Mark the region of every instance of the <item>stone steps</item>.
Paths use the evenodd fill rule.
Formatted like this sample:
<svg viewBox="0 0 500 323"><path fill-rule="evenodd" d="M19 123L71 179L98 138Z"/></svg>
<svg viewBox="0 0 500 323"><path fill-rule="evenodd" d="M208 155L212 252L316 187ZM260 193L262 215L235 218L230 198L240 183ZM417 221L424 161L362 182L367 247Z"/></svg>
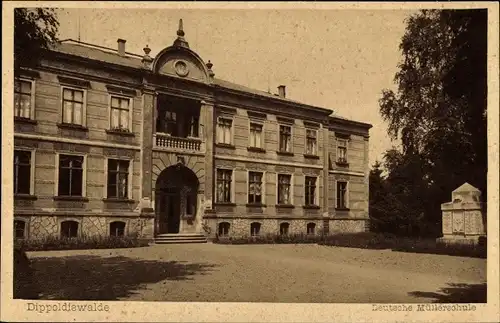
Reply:
<svg viewBox="0 0 500 323"><path fill-rule="evenodd" d="M155 244L168 244L189 243L206 243L207 239L205 235L200 233L181 233L177 234L160 234L155 237Z"/></svg>

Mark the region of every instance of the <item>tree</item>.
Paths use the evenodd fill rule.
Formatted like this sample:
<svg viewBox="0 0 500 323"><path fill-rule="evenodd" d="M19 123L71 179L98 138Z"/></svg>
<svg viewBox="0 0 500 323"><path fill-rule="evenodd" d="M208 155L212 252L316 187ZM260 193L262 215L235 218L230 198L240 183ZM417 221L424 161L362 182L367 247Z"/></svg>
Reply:
<svg viewBox="0 0 500 323"><path fill-rule="evenodd" d="M14 8L14 67L17 72L21 66L26 67L34 67L38 62L44 49L48 48L50 44L56 42L59 25L56 14L54 9L50 8Z"/></svg>
<svg viewBox="0 0 500 323"><path fill-rule="evenodd" d="M371 230L378 232L382 232L387 231L385 227L388 220L385 211L384 199L385 191L385 180L382 175L383 172L381 168L382 166L380 162L376 161L372 167L369 174L369 189L370 193L369 198L369 210Z"/></svg>
<svg viewBox="0 0 500 323"><path fill-rule="evenodd" d="M386 163L389 168L388 181L395 183L397 176L401 176L412 185L408 188L413 196L420 196L419 190L424 189L429 192L426 196L426 219L434 223L440 216L440 204L449 200L451 192L466 181L476 186L486 195L487 153L486 103L487 79L487 10L423 10L408 18L406 30L400 45L403 56L395 81L397 85L397 91L383 90L380 102L380 111L383 118L389 123L388 132L392 140L401 139L402 147L401 155L388 156Z"/></svg>

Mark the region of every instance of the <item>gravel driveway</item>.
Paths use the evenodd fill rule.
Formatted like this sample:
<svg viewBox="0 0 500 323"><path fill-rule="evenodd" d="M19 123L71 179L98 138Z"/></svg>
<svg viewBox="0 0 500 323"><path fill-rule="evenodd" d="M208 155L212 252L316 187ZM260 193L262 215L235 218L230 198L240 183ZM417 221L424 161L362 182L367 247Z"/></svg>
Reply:
<svg viewBox="0 0 500 323"><path fill-rule="evenodd" d="M461 257L395 252L388 250L370 250L310 245L221 245L209 244L162 245L131 249L36 252L27 254L32 260L44 299L89 300L195 301L234 302L292 302L378 303L469 302L484 302L486 298L486 260Z"/></svg>

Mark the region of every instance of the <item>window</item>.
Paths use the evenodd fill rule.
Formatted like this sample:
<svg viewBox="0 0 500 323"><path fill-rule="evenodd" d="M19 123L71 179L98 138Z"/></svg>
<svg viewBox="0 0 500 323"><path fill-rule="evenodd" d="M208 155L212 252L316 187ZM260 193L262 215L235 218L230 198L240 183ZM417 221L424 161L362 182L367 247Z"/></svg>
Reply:
<svg viewBox="0 0 500 323"><path fill-rule="evenodd" d="M178 136L177 117L177 113L173 111L164 111L164 129L165 133L169 134L172 136Z"/></svg>
<svg viewBox="0 0 500 323"><path fill-rule="evenodd" d="M191 137L193 137L198 138L199 136L199 118L200 117L192 115L190 119L189 133Z"/></svg>
<svg viewBox="0 0 500 323"><path fill-rule="evenodd" d="M63 123L72 124L83 125L83 119L84 97L84 91L75 89L67 88L63 88Z"/></svg>
<svg viewBox="0 0 500 323"><path fill-rule="evenodd" d="M111 116L110 120L111 124L111 130L129 131L130 117L130 99L128 98L119 97L115 96L111 96Z"/></svg>
<svg viewBox="0 0 500 323"><path fill-rule="evenodd" d="M21 220L14 220L14 237L17 239L21 239L25 238L25 234L26 222Z"/></svg>
<svg viewBox="0 0 500 323"><path fill-rule="evenodd" d="M231 144L231 140L232 120L230 119L224 118L220 118L218 119L217 130L217 139L218 143L227 144Z"/></svg>
<svg viewBox="0 0 500 323"><path fill-rule="evenodd" d="M282 174L278 174L278 204L291 204L291 194L290 190L291 186L291 175Z"/></svg>
<svg viewBox="0 0 500 323"><path fill-rule="evenodd" d="M227 236L229 235L230 223L226 222L220 222L218 228L218 235L221 236Z"/></svg>
<svg viewBox="0 0 500 323"><path fill-rule="evenodd" d="M316 155L317 153L317 132L316 130L306 129L306 154L311 155Z"/></svg>
<svg viewBox="0 0 500 323"><path fill-rule="evenodd" d="M316 205L315 193L316 191L316 182L317 178L315 177L306 176L305 179L305 205Z"/></svg>
<svg viewBox="0 0 500 323"><path fill-rule="evenodd" d="M249 172L249 177L248 198L248 203L253 203L257 204L262 203L262 181L263 173L259 172Z"/></svg>
<svg viewBox="0 0 500 323"><path fill-rule="evenodd" d="M347 182L338 181L337 184L337 208L342 209L348 208L347 207Z"/></svg>
<svg viewBox="0 0 500 323"><path fill-rule="evenodd" d="M108 168L107 191L107 198L113 198L128 199L128 185L129 169L130 161L126 160L122 160L108 159Z"/></svg>
<svg viewBox="0 0 500 323"><path fill-rule="evenodd" d="M285 222L286 223L281 223L280 226L280 235L288 235L289 232L289 228L290 224Z"/></svg>
<svg viewBox="0 0 500 323"><path fill-rule="evenodd" d="M228 170L218 169L217 172L217 202L224 203L230 203L231 201L231 188L232 174L232 170Z"/></svg>
<svg viewBox="0 0 500 323"><path fill-rule="evenodd" d="M30 81L16 79L14 82L14 108L15 110L14 117L28 119L32 116L31 110L33 109L32 104L32 82Z"/></svg>
<svg viewBox="0 0 500 323"><path fill-rule="evenodd" d="M31 151L26 151L14 150L14 194L31 194Z"/></svg>
<svg viewBox="0 0 500 323"><path fill-rule="evenodd" d="M258 236L260 234L261 224L258 222L252 222L250 226L251 236Z"/></svg>
<svg viewBox="0 0 500 323"><path fill-rule="evenodd" d="M282 152L291 152L291 128L290 126L280 125L280 129L279 134L280 135L279 150Z"/></svg>
<svg viewBox="0 0 500 323"><path fill-rule="evenodd" d="M337 139L337 162L340 163L347 163L347 140L345 139Z"/></svg>
<svg viewBox="0 0 500 323"><path fill-rule="evenodd" d="M315 234L315 230L316 224L314 223L307 223L307 234L309 235L313 235Z"/></svg>
<svg viewBox="0 0 500 323"><path fill-rule="evenodd" d="M250 123L250 147L262 148L262 140L263 126L262 124L254 123Z"/></svg>
<svg viewBox="0 0 500 323"><path fill-rule="evenodd" d="M119 236L124 236L125 230L125 222L119 221L115 221L110 223L110 236L121 237Z"/></svg>
<svg viewBox="0 0 500 323"><path fill-rule="evenodd" d="M83 196L83 166L84 156L60 155L59 158L58 190L58 196Z"/></svg>
<svg viewBox="0 0 500 323"><path fill-rule="evenodd" d="M79 226L78 222L74 221L65 221L61 222L61 229L60 233L61 237L66 238L76 238L78 235L78 226Z"/></svg>

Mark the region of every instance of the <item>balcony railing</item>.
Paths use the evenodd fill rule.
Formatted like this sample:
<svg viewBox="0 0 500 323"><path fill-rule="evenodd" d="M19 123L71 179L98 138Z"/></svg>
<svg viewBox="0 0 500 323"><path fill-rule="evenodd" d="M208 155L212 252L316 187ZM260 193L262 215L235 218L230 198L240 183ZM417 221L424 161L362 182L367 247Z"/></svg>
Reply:
<svg viewBox="0 0 500 323"><path fill-rule="evenodd" d="M154 136L155 147L169 149L177 150L196 151L201 151L201 140L197 138L184 138L171 136L167 134L161 133L156 133Z"/></svg>

